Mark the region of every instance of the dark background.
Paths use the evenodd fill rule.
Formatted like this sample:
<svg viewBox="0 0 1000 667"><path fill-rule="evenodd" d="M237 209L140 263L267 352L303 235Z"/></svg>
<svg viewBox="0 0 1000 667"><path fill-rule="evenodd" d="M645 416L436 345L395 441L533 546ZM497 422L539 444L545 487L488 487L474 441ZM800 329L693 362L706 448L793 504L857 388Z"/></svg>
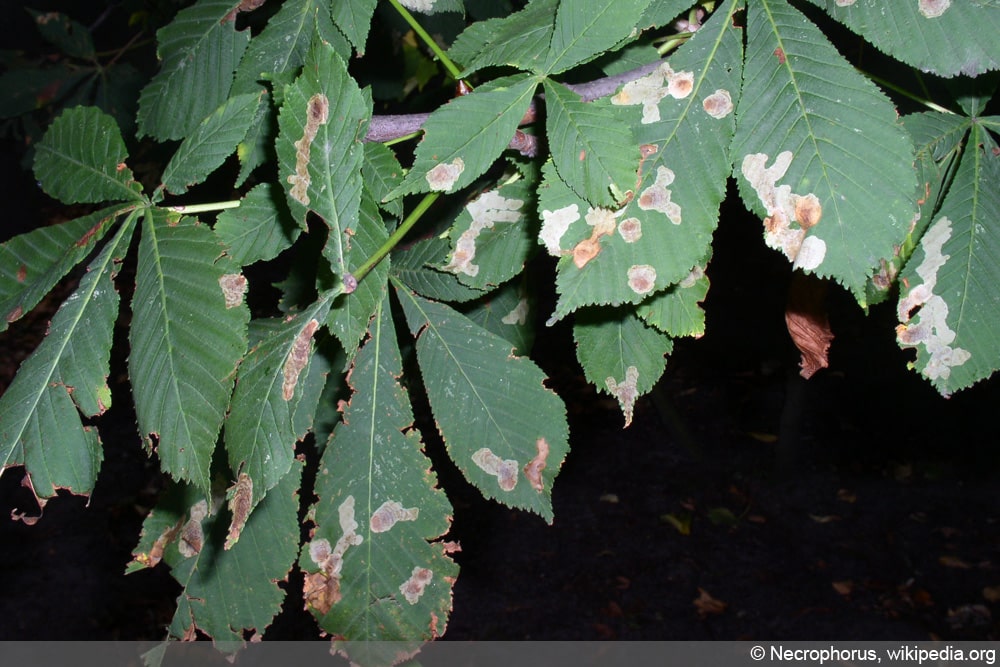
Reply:
<svg viewBox="0 0 1000 667"><path fill-rule="evenodd" d="M904 366L911 356L895 345L893 305L874 306L867 317L840 288L832 289L827 302L835 335L830 367L807 382L797 376L798 356L783 326L790 269L783 257L763 247L760 222L729 202L723 210L709 272L708 334L700 340L678 340L663 380L653 394L638 401L634 425L624 431L617 404L587 386L572 355L571 333L564 324L543 332L533 356L551 377L570 410L572 450L554 487L555 524L485 501L457 475L430 434L426 443L456 510L452 537L463 545L448 639L1000 639L1000 563L996 410L999 386L993 379L946 401ZM6 518L13 509L35 513L30 494L20 487L21 469L11 469L0 476L0 639L159 639L170 620L179 590L164 566L124 577L142 522L165 483L138 443L133 415L120 397L100 422L106 458L92 499L62 496L49 502L42 520L33 527ZM60 220L61 209L46 199L18 164L22 147L8 136L0 163L3 237ZM0 379L7 380L43 331L57 300L0 337ZM300 574L292 572L286 609L266 637L315 639L316 626L302 610ZM3 2L5 48L33 46L16 3ZM124 369L119 368L117 396L125 396Z"/></svg>

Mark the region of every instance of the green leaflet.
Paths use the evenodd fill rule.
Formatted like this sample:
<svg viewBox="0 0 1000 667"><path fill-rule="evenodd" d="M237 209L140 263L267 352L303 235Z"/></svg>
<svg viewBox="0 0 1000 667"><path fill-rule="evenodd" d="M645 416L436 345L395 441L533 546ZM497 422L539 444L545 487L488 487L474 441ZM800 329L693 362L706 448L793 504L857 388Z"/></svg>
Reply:
<svg viewBox="0 0 1000 667"><path fill-rule="evenodd" d="M438 237L419 241L404 250L399 250L392 254L392 275L400 279L411 289L424 296L434 299L451 302L463 302L475 300L485 295L482 290L467 286L451 273L435 268L446 264L450 244L447 239Z"/></svg>
<svg viewBox="0 0 1000 667"><path fill-rule="evenodd" d="M673 337L687 336L700 337L705 334L705 313L700 304L706 298L709 288L709 279L705 272L705 266L696 266L688 277L664 291L655 295L638 306L637 313L646 323Z"/></svg>
<svg viewBox="0 0 1000 667"><path fill-rule="evenodd" d="M412 427L413 415L406 393L397 380L403 368L385 290L369 329L368 338L352 364L349 381L353 393L344 405L343 421L337 425L323 455L315 485L317 500L310 513L315 527L299 558L299 567L306 573L304 588L305 602L323 629L348 642L426 640L443 635L451 607L451 586L458 571L442 542L431 542L449 530L451 507L421 449L420 437Z"/></svg>
<svg viewBox="0 0 1000 667"><path fill-rule="evenodd" d="M471 94L454 99L435 110L424 124L425 136L417 148L414 165L401 184L388 195L388 199L411 193L436 191L450 193L467 186L486 171L508 146L529 105L538 82L537 78L522 74L495 80L478 88Z"/></svg>
<svg viewBox="0 0 1000 667"><path fill-rule="evenodd" d="M532 0L525 8L504 18L496 18L472 24L457 38L448 53L449 57L464 66L463 77L485 67L497 65L509 65L524 70L536 70L546 56L551 42L558 0Z"/></svg>
<svg viewBox="0 0 1000 667"><path fill-rule="evenodd" d="M650 3L650 0L560 0L547 56L541 70L548 74L559 73L585 62L635 36L639 26L639 18Z"/></svg>
<svg viewBox="0 0 1000 667"><path fill-rule="evenodd" d="M187 136L166 166L162 176L162 183L167 190L175 194L181 194L190 186L201 182L221 165L233 152L246 135L255 116L263 93L249 93L228 98L221 106L203 120L191 135Z"/></svg>
<svg viewBox="0 0 1000 667"><path fill-rule="evenodd" d="M0 246L0 331L6 330L8 326L30 312L68 272L88 255L118 216L127 211L120 205L106 208L89 215L56 225L43 227L11 239Z"/></svg>
<svg viewBox="0 0 1000 667"><path fill-rule="evenodd" d="M179 483L168 490L145 520L140 541L133 553L135 558L127 568L128 573L154 566L162 560L172 568L172 575L182 588L169 630L170 638L190 638L199 630L214 639L220 650L237 649L243 645L245 632L262 634L280 610L285 593L277 582L285 580L294 562L298 544L298 495L302 466L295 465L246 523L241 540L230 549L223 549L230 512L224 510L221 488L207 500L199 487Z"/></svg>
<svg viewBox="0 0 1000 667"><path fill-rule="evenodd" d="M612 108L607 100L582 103L579 96L561 85L546 79L544 85L546 96L546 131L554 163L560 176L581 197L596 206L614 207L618 202L613 192L622 193L634 188L640 157L640 152L622 149L635 144L632 131L624 121L620 110Z"/></svg>
<svg viewBox="0 0 1000 667"><path fill-rule="evenodd" d="M995 222L1000 218L1000 198L995 187L1000 175L1000 152L995 141L981 124L973 122L967 146L942 204L900 277L903 286L897 308L900 324L896 333L901 346L917 348L917 358L914 366L945 396L972 385L997 371L1000 355L1000 337L990 315L995 314L995 281L1000 280L1000 233Z"/></svg>
<svg viewBox="0 0 1000 667"><path fill-rule="evenodd" d="M64 54L81 59L91 59L94 55L94 47L90 31L84 26L67 15L57 12L40 12L26 7L27 12L33 18L41 36L47 41L61 50Z"/></svg>
<svg viewBox="0 0 1000 667"><path fill-rule="evenodd" d="M15 379L0 398L0 472L13 465L24 465L31 480L33 493L42 498L53 497L59 487L80 494L90 494L103 458L96 429L82 424L80 413L94 417L110 407L111 397L107 382L113 325L118 313L118 295L113 282L117 267L127 250L134 226L134 216L130 216L90 265L79 286L54 315L46 337L32 355L23 362Z"/></svg>
<svg viewBox="0 0 1000 667"><path fill-rule="evenodd" d="M470 482L486 496L508 505L533 511L552 523L551 491L554 479L568 450L568 430L564 405L559 397L544 386L544 374L531 360L511 355L511 344L477 325L446 305L426 300L404 288L395 290L400 298L410 331L417 337L417 356L432 411L452 459Z"/></svg>
<svg viewBox="0 0 1000 667"><path fill-rule="evenodd" d="M559 298L552 320L557 320L583 305L638 303L668 286L681 281L706 257L731 166L729 148L734 130L734 106L739 100L742 33L731 25L736 5L728 5L729 13L718 11L676 54L649 75L623 87L610 103L627 108L634 132L632 154L639 162L639 172L629 186L625 207L616 210L592 206L575 195L574 188L547 168L538 204L543 222L541 239L550 254L559 257L557 283Z"/></svg>
<svg viewBox="0 0 1000 667"><path fill-rule="evenodd" d="M463 207L449 232L452 246L447 262L438 268L456 275L462 284L481 290L489 290L521 273L535 248L534 237L535 231L531 212L534 208L534 182L519 177L480 194Z"/></svg>
<svg viewBox="0 0 1000 667"><path fill-rule="evenodd" d="M125 165L127 151L114 119L94 107L75 107L64 112L54 121L37 147L34 165L36 178L47 193L65 203L100 203L106 201L143 201L141 187L134 179L132 172Z"/></svg>
<svg viewBox="0 0 1000 667"><path fill-rule="evenodd" d="M211 229L192 220L156 210L145 215L139 251L130 340L129 368L140 433L157 449L162 467L176 479L191 481L208 496L210 461L229 401L237 364L247 349L246 329L249 313L238 287L243 279L236 264L221 254L223 247Z"/></svg>
<svg viewBox="0 0 1000 667"><path fill-rule="evenodd" d="M280 186L275 183L263 183L254 187L242 200L239 207L222 211L218 216L214 231L227 246L226 253L242 266L274 258L291 245L302 231L291 218L283 201L284 194Z"/></svg>
<svg viewBox="0 0 1000 667"><path fill-rule="evenodd" d="M524 280L512 280L485 296L458 309L474 323L480 327L511 343L515 356L526 356L530 353L535 335L534 307Z"/></svg>
<svg viewBox="0 0 1000 667"><path fill-rule="evenodd" d="M361 144L371 111L371 102L367 93L363 94L347 71L345 63L332 47L316 38L307 58L302 74L285 89L283 106L279 115L279 135L276 146L279 162L279 176L286 191L288 203L294 217L304 230L308 211L316 213L330 230L324 253L335 273L342 276L348 267L349 235L357 222L362 187L361 168L364 153Z"/></svg>
<svg viewBox="0 0 1000 667"><path fill-rule="evenodd" d="M973 76L1000 68L1000 44L994 37L1000 30L1000 5L993 0L969 2L937 2L928 0L892 3L892 17L885 16L886 4L879 0L859 0L848 3L831 0L810 0L854 32L862 36L880 50L920 70L948 77L958 74Z"/></svg>
<svg viewBox="0 0 1000 667"><path fill-rule="evenodd" d="M248 512L252 510L278 482L286 476L293 462L295 445L300 435L292 419L299 402L316 399L305 394L307 385L299 380L308 375L308 368L313 357L313 338L329 311L330 301L324 298L295 317L252 321L250 331L254 344L239 366L236 385L225 424L224 440L231 471L235 478L245 473L252 484ZM318 394L320 386L314 388Z"/></svg>
<svg viewBox="0 0 1000 667"><path fill-rule="evenodd" d="M624 309L606 310L585 309L578 313L574 326L574 338L577 344L577 357L589 382L617 399L624 415L626 428L631 424L636 399L651 390L663 374L666 364L665 356L672 351L672 339L645 324L632 312Z"/></svg>
<svg viewBox="0 0 1000 667"><path fill-rule="evenodd" d="M912 152L912 143L898 121L893 104L834 49L817 27L782 0L763 0L749 4L743 94L738 107L738 129L733 146L735 168L744 202L770 220L765 237L766 244L785 253L796 268L837 279L864 305L866 281L883 259L890 257L915 216L914 195L915 180L911 162L899 158Z"/></svg>
<svg viewBox="0 0 1000 667"><path fill-rule="evenodd" d="M227 100L237 66L250 40L249 30L235 31L235 20L223 21L235 4L229 0L201 0L194 5L180 11L172 22L157 32L158 54L162 62L161 69L143 90L139 100L138 125L141 135L151 136L161 141L184 138L193 132L201 122Z"/></svg>

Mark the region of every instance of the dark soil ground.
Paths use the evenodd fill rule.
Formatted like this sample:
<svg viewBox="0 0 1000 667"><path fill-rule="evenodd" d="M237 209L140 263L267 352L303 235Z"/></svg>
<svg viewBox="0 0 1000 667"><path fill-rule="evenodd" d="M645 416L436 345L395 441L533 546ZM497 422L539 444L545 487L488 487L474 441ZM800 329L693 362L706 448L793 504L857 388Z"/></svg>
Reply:
<svg viewBox="0 0 1000 667"><path fill-rule="evenodd" d="M1000 638L1000 569L998 463L992 407L997 405L998 384L990 381L945 402L908 370L893 338L891 309L878 308L866 319L844 294L830 297L835 340L830 367L806 383L797 376L797 355L783 325L787 264L760 244L758 222L724 214L711 273L708 333L702 340L679 341L655 395L639 400L634 424L625 431L617 405L587 386L572 357L569 330L557 327L537 345L536 356L569 404L572 450L554 488L555 524L485 501L443 461L437 467L456 508L452 537L461 541L460 574L447 639L994 639ZM107 458L91 501L64 496L50 502L37 526L0 519L0 639L158 639L169 622L178 590L164 567L124 577L122 571L163 481L138 444L132 417L119 401L101 423ZM315 626L293 593L268 636L287 639L316 638ZM0 514L33 507L16 468L0 477ZM0 340L8 364L19 355L18 337ZM302 586L293 572L290 589Z"/></svg>

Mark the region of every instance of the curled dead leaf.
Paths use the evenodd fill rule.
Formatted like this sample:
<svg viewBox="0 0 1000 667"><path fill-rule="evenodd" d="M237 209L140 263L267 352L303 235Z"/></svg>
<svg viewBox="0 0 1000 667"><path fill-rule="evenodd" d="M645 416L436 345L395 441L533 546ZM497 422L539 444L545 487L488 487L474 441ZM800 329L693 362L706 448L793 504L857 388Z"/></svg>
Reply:
<svg viewBox="0 0 1000 667"><path fill-rule="evenodd" d="M828 351L834 336L830 328L829 322L823 303L827 288L827 283L813 276L796 272L793 277L789 292L785 315L787 329L801 355L800 374L807 379L820 369L828 367Z"/></svg>

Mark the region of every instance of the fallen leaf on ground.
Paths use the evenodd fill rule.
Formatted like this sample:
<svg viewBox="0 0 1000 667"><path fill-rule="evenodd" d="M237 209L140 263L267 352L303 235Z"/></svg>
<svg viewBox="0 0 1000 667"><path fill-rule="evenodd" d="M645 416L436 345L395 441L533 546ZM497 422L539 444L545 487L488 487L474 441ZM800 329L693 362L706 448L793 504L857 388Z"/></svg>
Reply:
<svg viewBox="0 0 1000 667"><path fill-rule="evenodd" d="M691 516L687 515L683 515L679 517L673 514L668 513L660 516L660 520L671 525L682 535L690 535L691 529Z"/></svg>
<svg viewBox="0 0 1000 667"><path fill-rule="evenodd" d="M950 555L942 555L938 560L940 564L946 567L958 569L971 569L972 566L967 563L959 557Z"/></svg>
<svg viewBox="0 0 1000 667"><path fill-rule="evenodd" d="M857 499L856 495L852 492L846 489L838 489L837 496L838 500L849 503L854 503Z"/></svg>
<svg viewBox="0 0 1000 667"><path fill-rule="evenodd" d="M837 593L843 596L847 596L852 593L854 586L854 582L850 580L845 580L843 581L838 581L832 582L832 586Z"/></svg>
<svg viewBox="0 0 1000 667"><path fill-rule="evenodd" d="M699 597L693 601L697 611L698 616L703 619L710 615L717 615L723 613L729 605L713 597L703 589L698 587Z"/></svg>

